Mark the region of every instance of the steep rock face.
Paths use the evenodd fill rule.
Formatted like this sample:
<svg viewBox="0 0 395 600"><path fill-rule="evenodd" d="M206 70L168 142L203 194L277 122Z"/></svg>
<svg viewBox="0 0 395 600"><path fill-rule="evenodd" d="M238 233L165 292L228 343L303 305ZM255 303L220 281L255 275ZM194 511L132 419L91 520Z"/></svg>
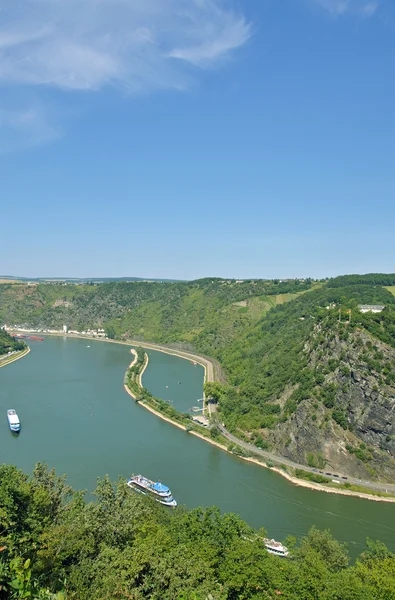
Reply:
<svg viewBox="0 0 395 600"><path fill-rule="evenodd" d="M390 454L371 446L357 455L347 449L349 447L358 450L361 444L361 438L349 431L345 431L329 417L328 412L323 408L315 409L310 401L303 401L288 421L280 426L271 435L270 440L275 450L281 455L302 464L308 464L320 469L343 475L351 475L358 478L372 480L395 481L395 462ZM363 456L363 461L359 456Z"/></svg>
<svg viewBox="0 0 395 600"><path fill-rule="evenodd" d="M395 350L379 342L362 330L355 330L348 335L324 336L318 346L315 339L321 332L316 330L312 339L306 345L305 350L310 356L310 368L321 375L322 383L312 390L311 397L303 400L286 422L279 424L274 431L266 432L265 436L276 452L293 460L333 472L373 480L395 481L395 387L391 376L395 366Z"/></svg>
<svg viewBox="0 0 395 600"><path fill-rule="evenodd" d="M395 350L372 338L363 331L356 331L345 341L337 340L336 348L332 347L332 356L340 361L340 365L328 379L332 381L336 388L336 403L345 413L350 429L367 444L386 451L395 458L395 423L394 419L395 403L395 387L391 378L386 376L385 372L391 377L395 367ZM349 374L345 373L348 368Z"/></svg>
<svg viewBox="0 0 395 600"><path fill-rule="evenodd" d="M343 399L347 402L349 422L354 426L355 433L366 443L386 450L393 456L395 456L395 423L394 418L395 400L395 396L387 396L371 387L368 380L363 379L358 383L354 381L351 387L350 397Z"/></svg>

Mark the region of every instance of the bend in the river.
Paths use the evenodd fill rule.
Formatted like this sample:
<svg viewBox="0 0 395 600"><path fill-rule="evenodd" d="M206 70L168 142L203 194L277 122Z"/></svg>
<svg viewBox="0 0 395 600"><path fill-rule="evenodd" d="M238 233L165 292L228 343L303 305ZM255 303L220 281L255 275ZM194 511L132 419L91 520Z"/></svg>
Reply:
<svg viewBox="0 0 395 600"><path fill-rule="evenodd" d="M132 400L125 392L123 386L124 373L131 360L130 347L123 345L102 343L86 340L47 337L45 343L32 345L32 350L28 356L0 370L0 412L3 416L0 443L0 461L15 464L30 473L36 461L45 461L60 474L67 473L69 483L79 489L94 490L97 478L107 474L114 480L128 477L131 472L144 474L169 485L178 501L188 507L218 505L222 510L239 513L253 527L265 526L271 536L281 540L289 534L301 536L314 524L320 528L329 528L340 541L348 541L353 555L363 550L366 537L381 540L395 551L395 505L321 493L295 486L271 471L243 461L222 451L155 417ZM153 394L172 401L177 409L192 406L202 395L203 368L175 356L149 351L149 366L144 376L144 384ZM20 437L14 437L8 429L5 411L11 407L16 408L22 422Z"/></svg>

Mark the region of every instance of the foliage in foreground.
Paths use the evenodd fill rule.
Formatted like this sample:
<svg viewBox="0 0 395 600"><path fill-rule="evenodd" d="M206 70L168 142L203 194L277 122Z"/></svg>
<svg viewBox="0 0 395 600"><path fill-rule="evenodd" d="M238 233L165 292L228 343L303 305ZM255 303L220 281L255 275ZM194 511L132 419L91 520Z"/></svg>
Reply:
<svg viewBox="0 0 395 600"><path fill-rule="evenodd" d="M366 550L351 567L346 549L325 532L312 528L309 533L292 552L293 559L285 560L268 554L260 538L236 514L221 514L217 508L186 510L181 508L170 512L148 499L131 494L121 480L115 487L107 478L98 482L95 502L84 503L83 494L66 487L64 480L38 464L31 479L14 467L3 464L0 468L0 599L32 598L94 600L130 600L147 598L161 600L200 600L295 599L390 600L395 599L395 557L379 542L368 542Z"/></svg>

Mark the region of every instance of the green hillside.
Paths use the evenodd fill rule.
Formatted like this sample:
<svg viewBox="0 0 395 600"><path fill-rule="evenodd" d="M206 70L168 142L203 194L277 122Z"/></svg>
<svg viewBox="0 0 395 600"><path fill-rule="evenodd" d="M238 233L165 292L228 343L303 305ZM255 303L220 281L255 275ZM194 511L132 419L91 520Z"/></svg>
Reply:
<svg viewBox="0 0 395 600"><path fill-rule="evenodd" d="M246 408L243 402L251 402L256 407L265 410L270 399L278 399L286 387L295 384L301 384L297 398L310 391L315 384L320 385L319 366L311 369L309 363L309 352L305 352L305 345L309 342L314 346L320 343L320 336L316 335L318 330L321 336L327 331L334 335L341 334L346 335L357 328L362 327L384 342L395 347L395 299L386 289L361 285L353 287L345 287L332 289L325 287L294 299L292 302L276 307L252 327L231 346L223 349L220 357L226 370L230 375L230 381L238 392L238 408L241 414ZM387 306L386 310L378 315L368 313L362 314L357 309L358 303L365 304L383 303ZM348 323L348 309L354 310L354 318ZM331 304L336 304L336 308L329 310L325 308ZM342 323L339 323L339 307L342 311ZM389 382L393 381L391 372Z"/></svg>
<svg viewBox="0 0 395 600"><path fill-rule="evenodd" d="M362 478L395 481L395 428L392 417L395 394L395 297L388 289L394 282L394 275L371 274L344 276L320 283L310 281L238 281L209 278L191 282L116 282L97 285L20 284L0 285L0 321L42 327L60 328L64 323L79 330L104 325L111 337L137 339L175 345L214 357L222 364L228 384L217 392L219 417L233 433L261 447L290 458L301 464L329 465L343 473L352 473ZM360 313L358 304L379 304L385 307L381 313Z"/></svg>
<svg viewBox="0 0 395 600"><path fill-rule="evenodd" d="M209 352L213 345L220 346L237 336L241 330L260 319L273 305L292 299L296 295L311 288L311 282L234 281L209 278L192 282L164 283L149 282L115 283L97 285L19 284L0 285L0 321L8 324L25 323L35 327L61 328L65 322L70 328L79 330L89 327L105 326L113 330L118 337L124 335L165 342L180 342L190 343Z"/></svg>
<svg viewBox="0 0 395 600"><path fill-rule="evenodd" d="M30 478L12 466L0 465L0 599L9 600L25 598L55 600L228 600L273 600L279 597L289 600L393 600L395 596L395 557L382 543L369 541L363 554L351 566L346 547L333 539L330 534L313 528L295 547L296 540L289 538L285 540L292 554L292 560L268 554L263 542L264 531L255 532L235 514L222 514L215 508L169 511L148 498L132 494L121 480L115 487L108 479L99 480L94 502L84 502L83 493L74 491L66 486L64 481L39 463Z"/></svg>

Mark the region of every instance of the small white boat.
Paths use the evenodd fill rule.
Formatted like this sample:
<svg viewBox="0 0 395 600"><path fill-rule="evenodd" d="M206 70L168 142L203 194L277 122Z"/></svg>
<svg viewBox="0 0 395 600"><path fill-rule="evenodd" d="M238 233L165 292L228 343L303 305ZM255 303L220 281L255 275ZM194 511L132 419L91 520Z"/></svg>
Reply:
<svg viewBox="0 0 395 600"><path fill-rule="evenodd" d="M9 425L11 431L15 433L19 433L21 428L21 424L18 416L15 410L14 409L11 409L7 410L7 417Z"/></svg>

